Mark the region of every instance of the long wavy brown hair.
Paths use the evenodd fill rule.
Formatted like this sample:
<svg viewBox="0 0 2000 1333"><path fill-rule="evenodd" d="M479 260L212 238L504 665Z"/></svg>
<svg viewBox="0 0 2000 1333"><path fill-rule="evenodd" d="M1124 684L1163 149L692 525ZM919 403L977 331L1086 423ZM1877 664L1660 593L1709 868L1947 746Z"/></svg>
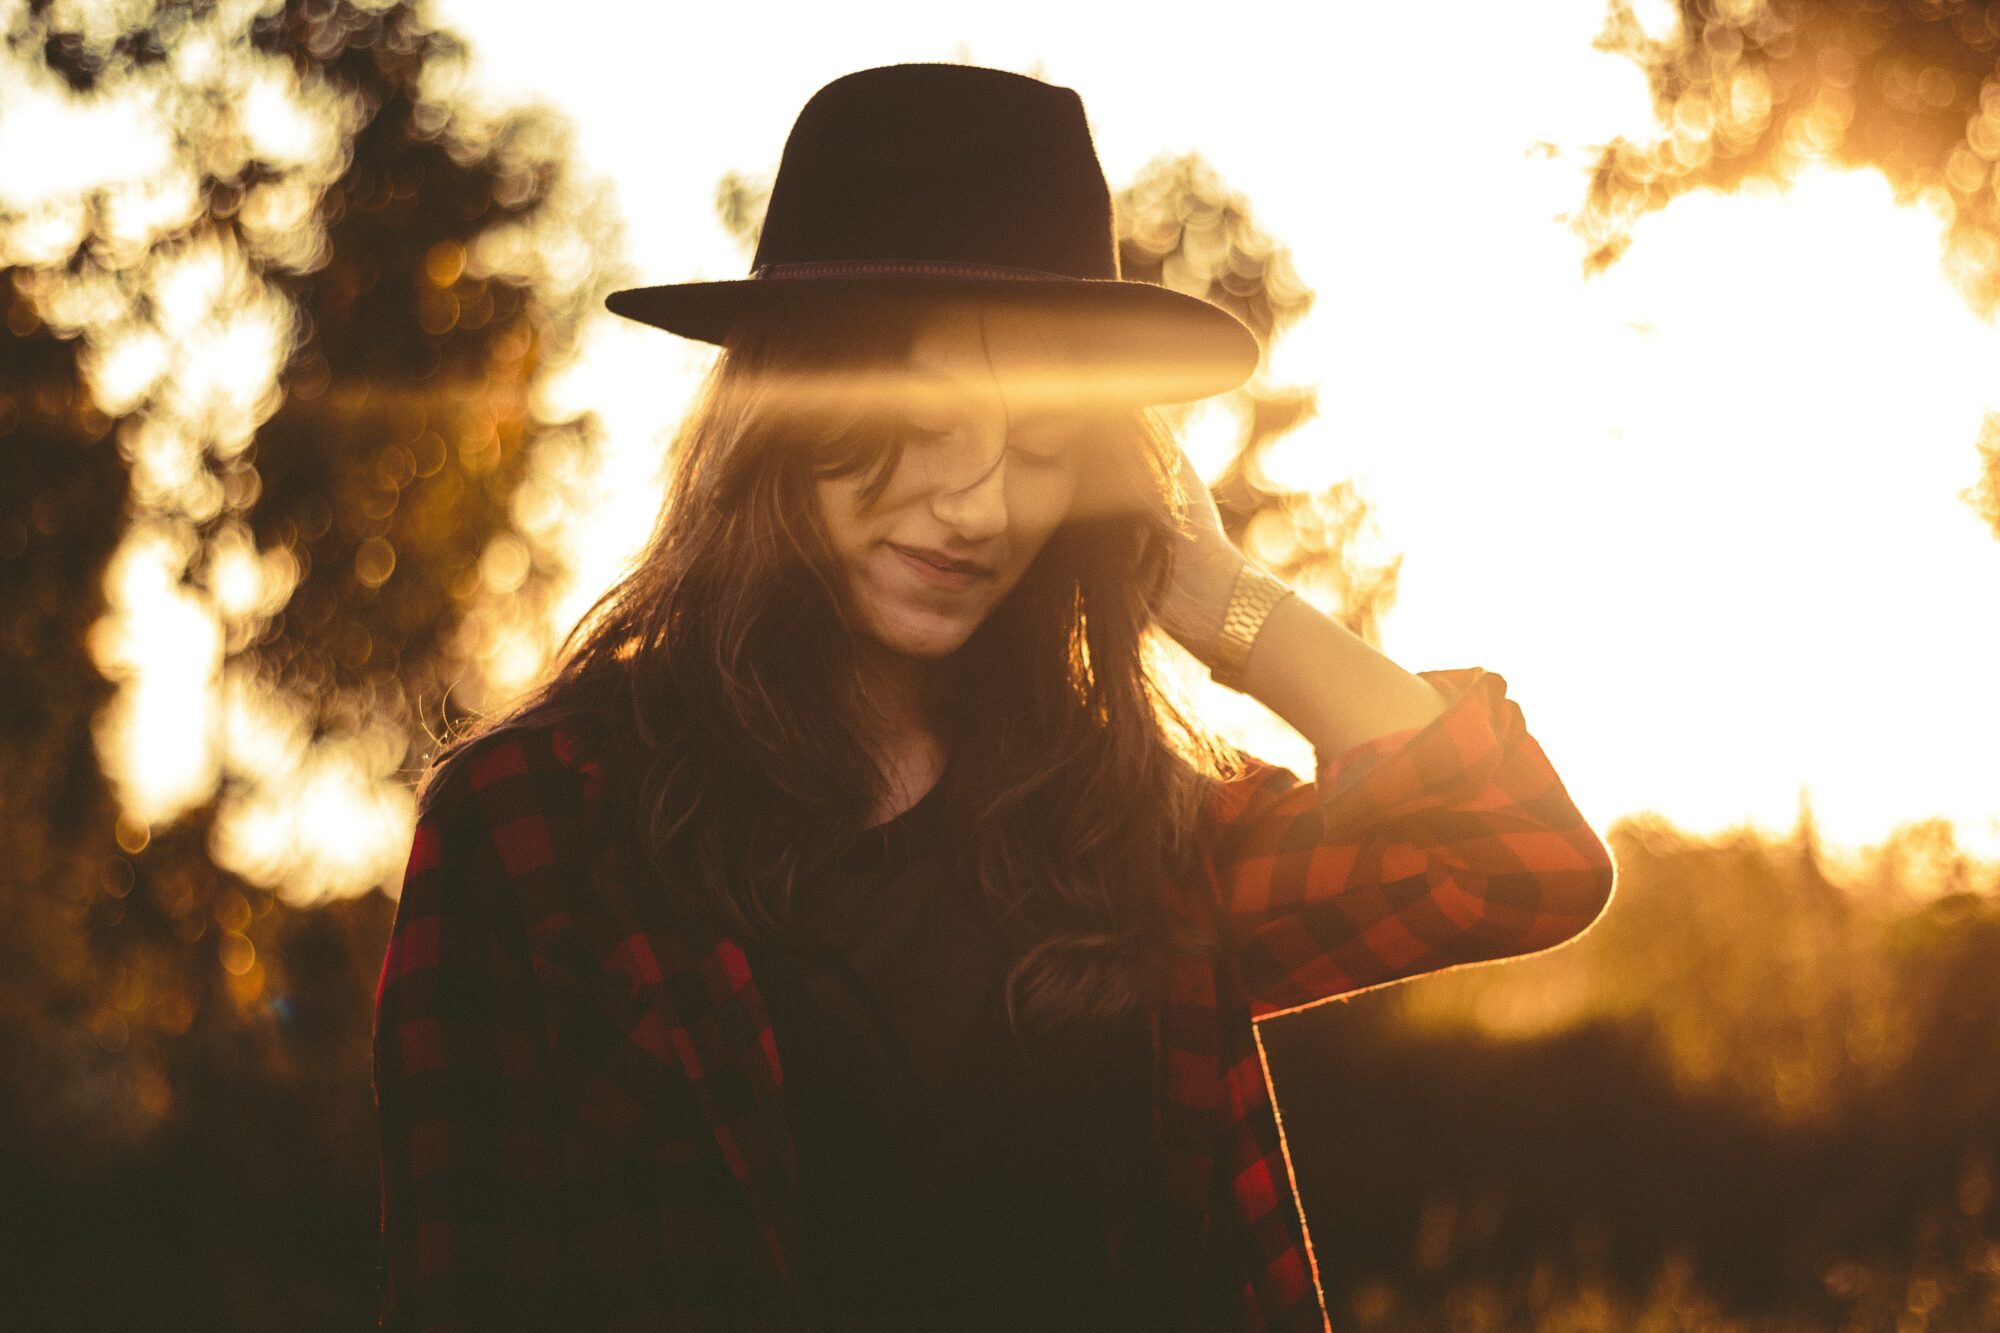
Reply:
<svg viewBox="0 0 2000 1333"><path fill-rule="evenodd" d="M885 487L904 449L896 414L886 399L837 391L905 358L918 312L885 305L875 319L790 317L749 327L726 344L676 435L661 513L641 556L574 626L537 685L504 713L477 720L443 747L423 785L433 791L473 740L502 730L591 719L610 746L620 820L658 881L661 906L696 911L743 941L784 938L794 902L864 829L886 779L868 748L853 647L860 622L815 500L815 479L869 470L864 499ZM1176 444L1156 411L1136 407L1094 417L1078 493L1108 502L1073 509L1004 600L944 664L945 816L956 831L948 873L969 875L1019 947L1006 979L1006 1012L1017 1038L1128 1014L1143 998L1149 959L1213 943L1198 917L1170 910L1163 887L1191 869L1200 810L1211 782L1241 771L1243 754L1189 718L1156 676L1144 643L1171 580L1173 543L1188 500L1178 481Z"/></svg>

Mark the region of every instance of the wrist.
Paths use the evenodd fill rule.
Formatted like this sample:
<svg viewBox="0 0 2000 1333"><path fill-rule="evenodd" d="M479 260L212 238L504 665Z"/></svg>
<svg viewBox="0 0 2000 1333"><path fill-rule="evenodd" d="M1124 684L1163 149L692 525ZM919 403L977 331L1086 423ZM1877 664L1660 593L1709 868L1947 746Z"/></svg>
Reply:
<svg viewBox="0 0 2000 1333"><path fill-rule="evenodd" d="M1229 602L1240 572L1250 563L1232 546L1225 544L1222 549L1188 553L1178 565L1161 613L1162 627L1205 666L1211 666L1218 651Z"/></svg>
<svg viewBox="0 0 2000 1333"><path fill-rule="evenodd" d="M1286 583L1259 567L1247 563L1242 566L1229 598L1213 659L1207 662L1212 679L1217 683L1239 691L1245 689L1245 673L1254 647L1267 621L1281 604L1295 596Z"/></svg>

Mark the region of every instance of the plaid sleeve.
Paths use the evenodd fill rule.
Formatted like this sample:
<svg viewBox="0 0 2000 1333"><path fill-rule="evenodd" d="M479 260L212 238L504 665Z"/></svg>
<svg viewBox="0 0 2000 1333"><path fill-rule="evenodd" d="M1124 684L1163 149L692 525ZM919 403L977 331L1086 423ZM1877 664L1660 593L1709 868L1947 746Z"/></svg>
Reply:
<svg viewBox="0 0 2000 1333"><path fill-rule="evenodd" d="M1444 712L1426 725L1382 735L1320 763L1311 784L1283 768L1253 760L1241 776L1219 787L1214 866L1223 915L1257 1019L1456 965L1539 951L1579 934L1606 909L1615 871L1609 851L1572 802L1497 673L1475 668L1418 672L1448 701Z"/></svg>
<svg viewBox="0 0 2000 1333"><path fill-rule="evenodd" d="M373 1057L380 1144L381 1230L379 1327L392 1330L480 1330L562 1326L557 1291L559 1145L546 1113L548 1079L542 1020L528 947L497 851L512 834L481 810L476 776L448 778L418 821L377 990Z"/></svg>

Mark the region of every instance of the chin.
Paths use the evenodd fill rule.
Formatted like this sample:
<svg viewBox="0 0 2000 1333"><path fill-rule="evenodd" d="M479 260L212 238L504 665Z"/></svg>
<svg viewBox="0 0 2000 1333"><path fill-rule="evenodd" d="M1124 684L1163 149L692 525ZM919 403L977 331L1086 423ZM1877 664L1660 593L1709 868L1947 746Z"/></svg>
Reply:
<svg viewBox="0 0 2000 1333"><path fill-rule="evenodd" d="M899 618L885 623L881 617L872 617L871 634L883 648L903 656L934 660L946 658L963 646L971 636L976 624L933 621L923 624L914 624Z"/></svg>

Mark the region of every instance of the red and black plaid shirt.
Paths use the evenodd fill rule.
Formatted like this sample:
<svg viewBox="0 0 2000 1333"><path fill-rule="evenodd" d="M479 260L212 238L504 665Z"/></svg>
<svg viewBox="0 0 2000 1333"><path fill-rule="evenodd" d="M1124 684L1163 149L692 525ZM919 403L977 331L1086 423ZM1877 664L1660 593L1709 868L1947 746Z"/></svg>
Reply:
<svg viewBox="0 0 2000 1333"><path fill-rule="evenodd" d="M427 805L418 823L376 1001L375 1074L381 1135L382 1327L391 1330L804 1328L792 1298L796 1163L781 1100L782 1074L766 1009L737 941L647 908L607 826L603 766L586 737L568 729L491 734ZM1206 913L1226 943L1214 956L1176 961L1155 1013L1157 1112L1188 1270L1212 1273L1214 1329L1329 1329L1252 1021L1454 965L1538 951L1579 934L1606 908L1615 875L1609 852L1575 807L1496 673L1467 668L1420 672L1449 702L1430 724L1379 737L1319 765L1315 783L1263 762L1214 790L1199 883L1162 886L1188 909Z"/></svg>

